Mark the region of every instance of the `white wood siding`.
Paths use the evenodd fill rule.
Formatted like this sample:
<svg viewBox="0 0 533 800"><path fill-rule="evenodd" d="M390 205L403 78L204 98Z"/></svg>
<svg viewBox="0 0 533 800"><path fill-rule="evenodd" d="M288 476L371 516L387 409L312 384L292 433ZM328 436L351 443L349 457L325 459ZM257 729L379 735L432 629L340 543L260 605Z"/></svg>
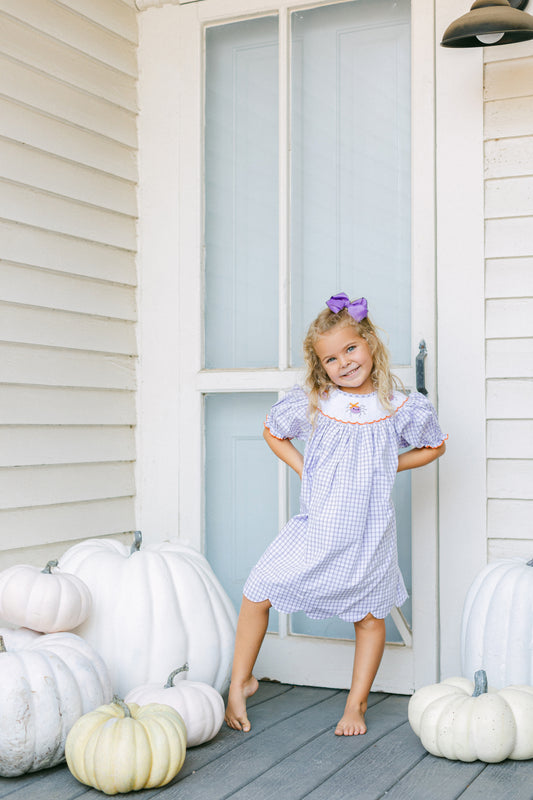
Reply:
<svg viewBox="0 0 533 800"><path fill-rule="evenodd" d="M531 558L533 554L533 44L528 42L517 45L485 49L485 207L486 229L486 337L487 429L488 559L518 556Z"/></svg>
<svg viewBox="0 0 533 800"><path fill-rule="evenodd" d="M136 354L137 144L137 14L132 0L0 0L0 568L23 560L37 563L63 551L68 544L86 537L126 533L135 527L134 498Z"/></svg>

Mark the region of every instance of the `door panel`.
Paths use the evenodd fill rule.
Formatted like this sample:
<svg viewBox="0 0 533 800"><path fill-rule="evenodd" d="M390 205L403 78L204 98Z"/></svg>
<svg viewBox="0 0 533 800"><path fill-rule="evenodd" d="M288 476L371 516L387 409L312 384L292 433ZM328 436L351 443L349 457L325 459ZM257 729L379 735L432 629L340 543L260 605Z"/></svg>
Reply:
<svg viewBox="0 0 533 800"><path fill-rule="evenodd" d="M276 366L278 357L278 293L277 272L278 250L278 72L278 17L266 17L210 28L206 32L205 237L206 250L205 343L205 364L207 368L256 368ZM255 328L261 335L249 336Z"/></svg>
<svg viewBox="0 0 533 800"><path fill-rule="evenodd" d="M308 325L330 295L347 287L356 295L368 298L371 317L379 321L389 339L394 364L409 364L411 360L411 264L410 241L411 217L410 178L410 33L408 0L362 0L297 12L292 15L292 159L291 254L292 364L302 364L301 343Z"/></svg>
<svg viewBox="0 0 533 800"><path fill-rule="evenodd" d="M206 555L236 608L240 607L243 586L251 566L257 561L272 539L278 524L277 494L278 490L278 473L277 466L263 439L262 432L265 410L276 401L276 395L267 393L249 394L208 394L205 400L206 451L205 461L206 475ZM271 614L269 630L277 630L276 614Z"/></svg>

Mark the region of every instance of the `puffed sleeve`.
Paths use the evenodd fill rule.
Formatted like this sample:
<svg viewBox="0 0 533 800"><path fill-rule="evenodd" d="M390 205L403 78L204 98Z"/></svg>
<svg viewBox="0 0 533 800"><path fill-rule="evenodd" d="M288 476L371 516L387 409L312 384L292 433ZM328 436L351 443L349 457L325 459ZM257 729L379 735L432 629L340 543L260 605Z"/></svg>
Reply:
<svg viewBox="0 0 533 800"><path fill-rule="evenodd" d="M426 447L435 448L440 446L448 437L442 433L434 407L426 397L418 392L411 393L407 400L399 409L393 418L399 448L411 447L420 448Z"/></svg>
<svg viewBox="0 0 533 800"><path fill-rule="evenodd" d="M296 438L305 440L309 437L311 430L311 424L308 417L308 398L301 386L295 386L271 408L266 420L265 425L273 436L280 439Z"/></svg>

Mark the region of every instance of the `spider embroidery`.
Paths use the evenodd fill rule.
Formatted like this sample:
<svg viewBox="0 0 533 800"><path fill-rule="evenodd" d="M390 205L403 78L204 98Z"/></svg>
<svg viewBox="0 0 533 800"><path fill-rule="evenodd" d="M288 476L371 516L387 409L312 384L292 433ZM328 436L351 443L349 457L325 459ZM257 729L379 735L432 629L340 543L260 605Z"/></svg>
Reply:
<svg viewBox="0 0 533 800"><path fill-rule="evenodd" d="M366 409L366 407L358 402L353 402L355 403L349 403L348 410L350 412L354 414L358 414L363 413Z"/></svg>

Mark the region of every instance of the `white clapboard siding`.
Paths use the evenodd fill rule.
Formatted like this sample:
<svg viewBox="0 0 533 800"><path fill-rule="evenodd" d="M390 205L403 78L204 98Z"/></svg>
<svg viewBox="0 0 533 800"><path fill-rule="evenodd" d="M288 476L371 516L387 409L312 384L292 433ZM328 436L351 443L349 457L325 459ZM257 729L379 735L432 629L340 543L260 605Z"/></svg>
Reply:
<svg viewBox="0 0 533 800"><path fill-rule="evenodd" d="M136 421L134 397L133 393L124 391L71 388L43 387L3 385L1 395L0 418L5 425L134 425Z"/></svg>
<svg viewBox="0 0 533 800"><path fill-rule="evenodd" d="M43 551L61 553L68 543L92 536L127 535L135 526L136 325L137 175L137 15L134 3L123 0L0 0L0 551L32 564Z"/></svg>
<svg viewBox="0 0 533 800"><path fill-rule="evenodd" d="M133 356L83 351L56 347L31 346L20 343L0 342L0 382L14 384L32 384L44 386L68 386L82 388L98 388L104 385L108 388L134 391L136 387L136 362Z"/></svg>
<svg viewBox="0 0 533 800"><path fill-rule="evenodd" d="M26 223L36 227L43 228L71 236L101 242L125 249L134 250L136 245L136 224L133 218L90 205L77 202L29 187L0 180L0 217L7 220Z"/></svg>
<svg viewBox="0 0 533 800"><path fill-rule="evenodd" d="M484 48L485 151L486 361L487 465L487 529L489 558L533 556L533 41L508 47Z"/></svg>
<svg viewBox="0 0 533 800"><path fill-rule="evenodd" d="M0 302L0 340L12 342L107 352L129 355L135 354L136 350L135 328L133 323L124 321L26 306L5 304Z"/></svg>
<svg viewBox="0 0 533 800"><path fill-rule="evenodd" d="M50 269L76 275L80 275L132 286L136 285L136 270L134 253L87 240L83 240L32 227L24 224L0 220L0 240L3 257L11 262Z"/></svg>
<svg viewBox="0 0 533 800"><path fill-rule="evenodd" d="M526 177L516 177L500 179L487 180L485 192L485 213L487 219L492 218L527 216L533 217L533 176Z"/></svg>
<svg viewBox="0 0 533 800"><path fill-rule="evenodd" d="M521 297L533 297L533 257L515 258L486 259L486 298Z"/></svg>
<svg viewBox="0 0 533 800"><path fill-rule="evenodd" d="M137 110L136 99L136 88L130 76L56 40L8 16L4 16L0 28L0 51L15 61L27 64L39 71L63 81L68 77L68 83L91 94L96 93L110 102L133 111Z"/></svg>
<svg viewBox="0 0 533 800"><path fill-rule="evenodd" d="M493 539L489 540L488 554L490 562L500 559L520 559L526 563L533 558L533 532L528 538L520 539Z"/></svg>
<svg viewBox="0 0 533 800"><path fill-rule="evenodd" d="M131 427L127 426L94 426L88 427L63 425L59 426L0 426L0 467L77 463L120 461L133 461L135 457L135 450Z"/></svg>
<svg viewBox="0 0 533 800"><path fill-rule="evenodd" d="M533 459L533 418L523 420L489 420L487 426L487 457L494 459L512 459L516 458L523 459Z"/></svg>
<svg viewBox="0 0 533 800"><path fill-rule="evenodd" d="M488 497L492 498L533 500L533 459L488 459L487 481Z"/></svg>
<svg viewBox="0 0 533 800"><path fill-rule="evenodd" d="M516 539L520 538L533 539L533 500L489 499L488 504L488 534L490 539L508 536Z"/></svg>
<svg viewBox="0 0 533 800"><path fill-rule="evenodd" d="M0 97L0 136L13 140L19 140L32 147L134 182L137 174L137 161L135 149L114 140L64 121L43 115L37 111L19 104L15 101Z"/></svg>
<svg viewBox="0 0 533 800"><path fill-rule="evenodd" d="M12 98L52 116L59 117L72 123L101 134L127 145L134 147L136 143L136 128L135 113L98 96L64 83L33 68L28 67L5 56L0 56L0 91L4 96Z"/></svg>
<svg viewBox="0 0 533 800"><path fill-rule="evenodd" d="M533 217L518 217L520 218L487 219L485 226L486 235L485 242L485 253L487 258L506 257L520 257L525 256L529 257L533 255Z"/></svg>
<svg viewBox="0 0 533 800"><path fill-rule="evenodd" d="M69 545L80 539L96 537L98 531L104 531L108 534L122 534L124 530L131 531L135 528L133 505L130 498L116 498L114 499L12 510L0 511L0 552L18 548L17 563L32 561L20 548L40 546L46 543L56 543L53 551L62 552Z"/></svg>
<svg viewBox="0 0 533 800"><path fill-rule="evenodd" d="M54 465L11 468L0 468L0 509L19 508L38 505L55 505L84 500L106 499L123 496L130 496L135 492L129 463L105 463Z"/></svg>
<svg viewBox="0 0 533 800"><path fill-rule="evenodd" d="M524 338L522 339L489 339L486 343L486 378L533 378L533 338Z"/></svg>
<svg viewBox="0 0 533 800"><path fill-rule="evenodd" d="M137 74L137 61L135 44L106 30L89 19L52 0L0 0L0 11L37 29L48 36L92 57L96 60L113 67L135 78Z"/></svg>
<svg viewBox="0 0 533 800"><path fill-rule="evenodd" d="M487 101L506 98L515 98L523 96L530 96L533 79L533 55L523 58L487 63L485 67L485 87L484 96Z"/></svg>
<svg viewBox="0 0 533 800"><path fill-rule="evenodd" d="M58 195L105 208L123 214L135 217L137 212L135 191L133 191L131 182L77 163L73 161L59 158L55 155L6 139L2 143L3 164L2 169L3 177L17 184L31 185L38 189Z"/></svg>
<svg viewBox="0 0 533 800"><path fill-rule="evenodd" d="M533 174L533 135L506 139L500 139L490 140L485 143L485 174L487 178L498 178L520 176Z"/></svg>
<svg viewBox="0 0 533 800"><path fill-rule="evenodd" d="M90 278L68 275L6 262L0 266L0 296L7 302L25 304L133 321L136 317L136 296L134 287L108 283Z"/></svg>
<svg viewBox="0 0 533 800"><path fill-rule="evenodd" d="M533 112L533 96L502 100L488 101L485 105L485 138L490 139L517 136L531 136L531 120Z"/></svg>
<svg viewBox="0 0 533 800"><path fill-rule="evenodd" d="M138 42L138 32L136 18L133 5L117 0L90 0L90 4L87 0L61 0L61 4L90 18L103 27L134 43Z"/></svg>
<svg viewBox="0 0 533 800"><path fill-rule="evenodd" d="M511 379L503 380L491 380L487 380L487 419L529 419L533 416L531 412L533 405L533 380L515 380Z"/></svg>
<svg viewBox="0 0 533 800"><path fill-rule="evenodd" d="M533 336L533 297L518 297L520 298L487 299L486 304L486 335L490 338L514 338L522 336Z"/></svg>

